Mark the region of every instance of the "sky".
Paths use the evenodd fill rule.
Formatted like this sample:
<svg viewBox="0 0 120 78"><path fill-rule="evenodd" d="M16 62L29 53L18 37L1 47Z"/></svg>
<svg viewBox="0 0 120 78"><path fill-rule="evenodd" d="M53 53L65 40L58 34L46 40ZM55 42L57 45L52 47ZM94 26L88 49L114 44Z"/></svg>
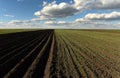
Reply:
<svg viewBox="0 0 120 78"><path fill-rule="evenodd" d="M120 0L0 0L0 28L60 28L85 29L120 29Z"/></svg>

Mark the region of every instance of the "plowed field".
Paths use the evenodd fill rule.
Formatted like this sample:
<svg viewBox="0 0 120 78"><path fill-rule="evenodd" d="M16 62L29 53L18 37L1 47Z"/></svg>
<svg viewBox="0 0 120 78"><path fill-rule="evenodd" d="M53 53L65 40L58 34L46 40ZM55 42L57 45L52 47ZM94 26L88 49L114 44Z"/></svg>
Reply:
<svg viewBox="0 0 120 78"><path fill-rule="evenodd" d="M120 31L118 30L114 31L110 30L37 30L35 31L30 31L13 33L5 34L0 34L0 78L120 78Z"/></svg>

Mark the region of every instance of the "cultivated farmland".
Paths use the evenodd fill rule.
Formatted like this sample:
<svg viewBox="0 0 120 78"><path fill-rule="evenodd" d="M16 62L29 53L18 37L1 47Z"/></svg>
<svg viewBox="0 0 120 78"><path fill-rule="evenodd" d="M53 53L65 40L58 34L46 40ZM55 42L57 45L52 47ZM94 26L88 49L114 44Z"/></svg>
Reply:
<svg viewBox="0 0 120 78"><path fill-rule="evenodd" d="M1 34L0 36L0 77L3 78L120 78L120 31L118 30L35 30L37 31L17 32L19 33Z"/></svg>
<svg viewBox="0 0 120 78"><path fill-rule="evenodd" d="M13 33L20 32L33 31L38 30L36 29L0 29L0 34L4 34Z"/></svg>

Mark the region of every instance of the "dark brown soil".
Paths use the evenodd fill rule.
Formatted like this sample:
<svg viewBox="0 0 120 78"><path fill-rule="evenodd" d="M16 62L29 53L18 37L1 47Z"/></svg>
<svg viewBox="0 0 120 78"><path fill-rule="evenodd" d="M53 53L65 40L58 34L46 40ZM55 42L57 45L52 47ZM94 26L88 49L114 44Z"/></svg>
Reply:
<svg viewBox="0 0 120 78"><path fill-rule="evenodd" d="M49 68L49 63L46 63L51 60L52 57L50 56L53 50L54 42L54 33L53 35L54 30L40 30L38 31L34 31L26 32L16 33L0 35L0 77L3 78L43 78L45 69L46 69L46 73L49 73L49 70L45 68Z"/></svg>

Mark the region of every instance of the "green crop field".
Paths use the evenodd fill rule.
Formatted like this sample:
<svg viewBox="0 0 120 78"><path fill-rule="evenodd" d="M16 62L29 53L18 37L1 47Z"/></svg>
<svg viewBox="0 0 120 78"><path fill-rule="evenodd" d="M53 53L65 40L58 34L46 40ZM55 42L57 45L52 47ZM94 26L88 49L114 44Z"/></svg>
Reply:
<svg viewBox="0 0 120 78"><path fill-rule="evenodd" d="M56 60L55 58L57 58L55 65L56 68L52 72L56 73L55 75L54 73L54 76L59 74L61 77L62 78L66 77L71 78L69 77L80 78L78 77L85 78L120 78L120 31L118 30L55 30L56 40L57 44L56 46L58 47L56 56L54 56L54 61ZM61 72L59 73L58 73L55 72Z"/></svg>

